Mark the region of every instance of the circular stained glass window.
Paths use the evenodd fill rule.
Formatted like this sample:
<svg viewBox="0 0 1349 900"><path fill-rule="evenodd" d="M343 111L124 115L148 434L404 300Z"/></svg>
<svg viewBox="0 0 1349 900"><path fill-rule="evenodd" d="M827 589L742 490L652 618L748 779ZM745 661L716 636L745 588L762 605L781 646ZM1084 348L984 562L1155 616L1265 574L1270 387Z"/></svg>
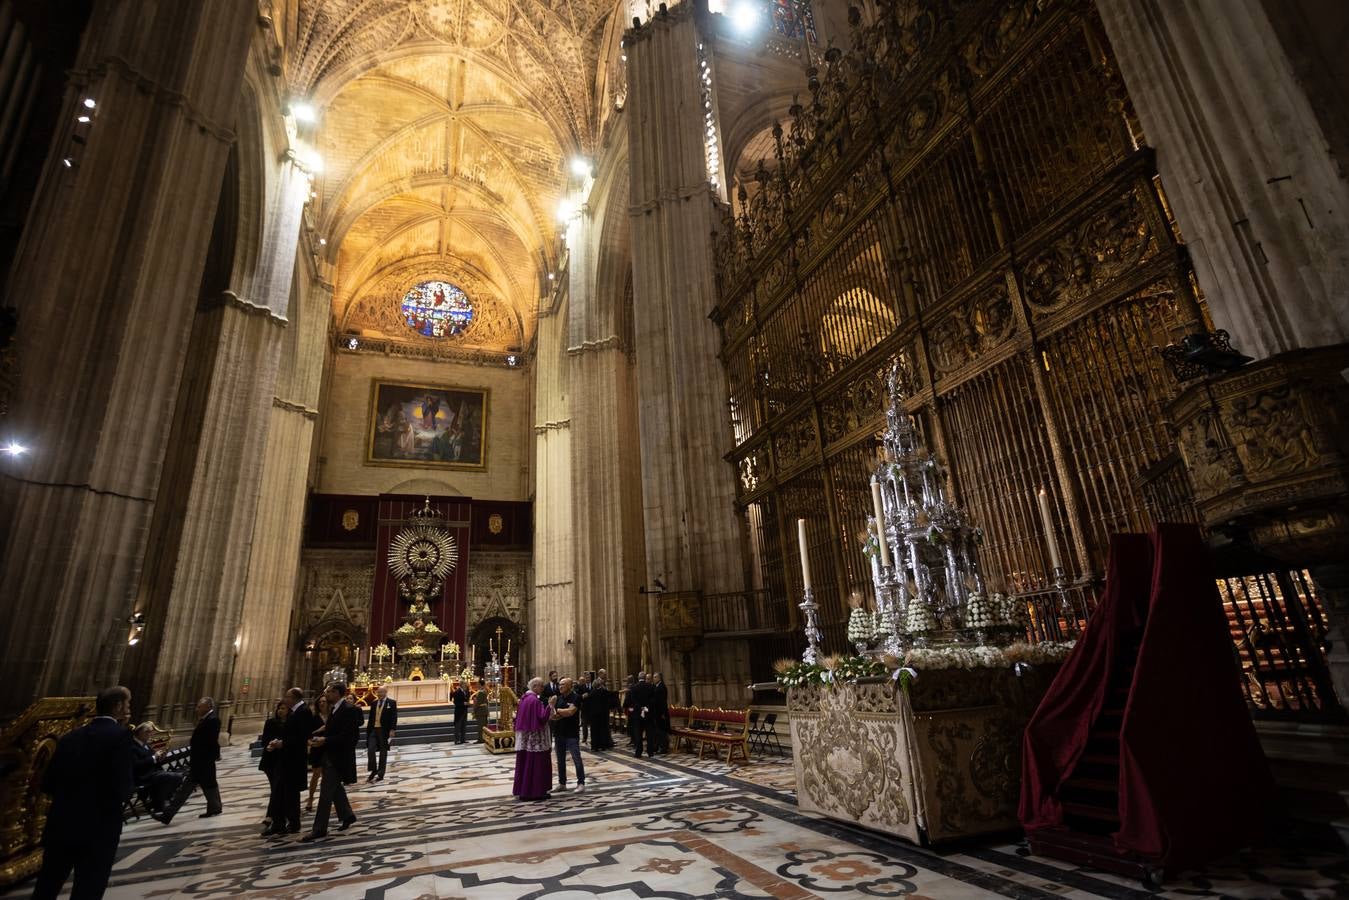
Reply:
<svg viewBox="0 0 1349 900"><path fill-rule="evenodd" d="M433 338L444 338L461 334L471 323L474 312L472 305L463 290L453 284L442 281L426 281L412 287L402 300L401 309L407 327L422 336Z"/></svg>

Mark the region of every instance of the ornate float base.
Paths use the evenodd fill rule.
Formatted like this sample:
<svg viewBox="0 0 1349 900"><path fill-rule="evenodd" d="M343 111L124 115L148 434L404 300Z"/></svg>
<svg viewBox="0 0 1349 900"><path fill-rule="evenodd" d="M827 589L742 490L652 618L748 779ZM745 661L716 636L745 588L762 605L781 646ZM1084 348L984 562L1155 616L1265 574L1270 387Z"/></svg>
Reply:
<svg viewBox="0 0 1349 900"><path fill-rule="evenodd" d="M501 729L491 726L487 726L482 729L483 740L487 750L494 754L511 753L515 751L514 729Z"/></svg>
<svg viewBox="0 0 1349 900"><path fill-rule="evenodd" d="M1036 666L1020 678L1009 668L927 670L904 691L889 679L794 687L788 693L798 804L804 809L924 844L1019 828L1016 812L1019 791L1022 730L1058 666Z"/></svg>

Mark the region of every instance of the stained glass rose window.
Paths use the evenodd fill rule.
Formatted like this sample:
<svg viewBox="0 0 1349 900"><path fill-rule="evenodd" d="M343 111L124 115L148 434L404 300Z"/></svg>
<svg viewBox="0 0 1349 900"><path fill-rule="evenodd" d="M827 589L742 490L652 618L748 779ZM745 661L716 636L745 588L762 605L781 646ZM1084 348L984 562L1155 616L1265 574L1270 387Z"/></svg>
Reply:
<svg viewBox="0 0 1349 900"><path fill-rule="evenodd" d="M406 326L421 336L433 338L444 338L459 335L470 325L474 314L474 309L464 291L454 284L442 281L426 281L413 286L402 300L401 310Z"/></svg>

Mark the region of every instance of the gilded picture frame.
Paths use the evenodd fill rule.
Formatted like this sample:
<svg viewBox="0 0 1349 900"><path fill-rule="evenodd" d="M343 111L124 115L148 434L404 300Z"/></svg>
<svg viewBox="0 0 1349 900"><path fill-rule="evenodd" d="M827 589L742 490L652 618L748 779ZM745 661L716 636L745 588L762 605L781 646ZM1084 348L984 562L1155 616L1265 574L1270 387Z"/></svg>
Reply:
<svg viewBox="0 0 1349 900"><path fill-rule="evenodd" d="M378 380L372 381L366 461L369 465L405 467L481 470L487 466L487 425L489 392L486 388Z"/></svg>

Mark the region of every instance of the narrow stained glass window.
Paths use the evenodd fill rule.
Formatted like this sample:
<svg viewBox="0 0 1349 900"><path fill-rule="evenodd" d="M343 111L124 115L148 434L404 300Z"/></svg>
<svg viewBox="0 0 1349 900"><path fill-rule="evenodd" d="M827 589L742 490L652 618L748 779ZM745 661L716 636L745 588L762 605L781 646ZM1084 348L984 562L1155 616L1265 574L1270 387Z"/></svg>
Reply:
<svg viewBox="0 0 1349 900"><path fill-rule="evenodd" d="M465 293L456 285L442 281L426 281L413 286L402 300L401 309L406 326L420 335L432 338L445 338L461 334L471 323L474 312L473 307Z"/></svg>

